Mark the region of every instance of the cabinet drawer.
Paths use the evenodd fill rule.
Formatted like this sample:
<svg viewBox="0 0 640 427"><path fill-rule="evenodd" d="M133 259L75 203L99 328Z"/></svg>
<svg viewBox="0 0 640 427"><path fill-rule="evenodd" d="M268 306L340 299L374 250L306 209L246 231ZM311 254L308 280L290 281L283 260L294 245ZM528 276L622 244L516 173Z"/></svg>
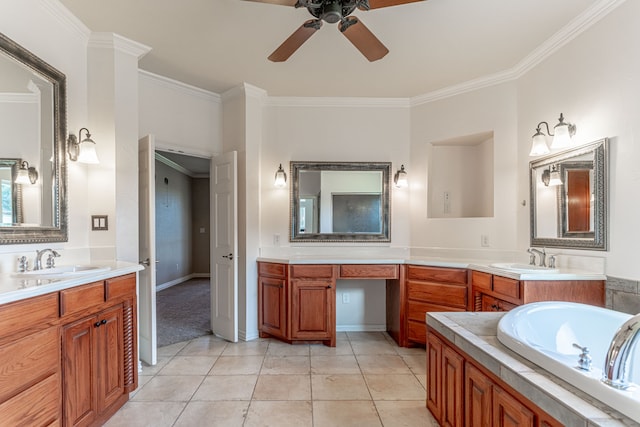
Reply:
<svg viewBox="0 0 640 427"><path fill-rule="evenodd" d="M259 265L259 275L264 276L271 276L280 278L284 278L286 274L286 264L266 263L261 262Z"/></svg>
<svg viewBox="0 0 640 427"><path fill-rule="evenodd" d="M0 404L0 414L2 414L2 425L11 426L25 426L56 425L56 420L60 419L60 373L55 373L19 394L8 400Z"/></svg>
<svg viewBox="0 0 640 427"><path fill-rule="evenodd" d="M482 311L509 311L517 307L517 305L506 301L483 294L481 302Z"/></svg>
<svg viewBox="0 0 640 427"><path fill-rule="evenodd" d="M290 273L291 277L302 278L333 278L333 265L290 265Z"/></svg>
<svg viewBox="0 0 640 427"><path fill-rule="evenodd" d="M407 281L407 295L409 300L413 300L454 307L466 308L467 300L467 287L459 285L426 283Z"/></svg>
<svg viewBox="0 0 640 427"><path fill-rule="evenodd" d="M21 331L32 329L40 329L47 324L51 324L57 320L59 316L58 292L6 304L0 306L0 339Z"/></svg>
<svg viewBox="0 0 640 427"><path fill-rule="evenodd" d="M424 323L426 320L425 313L430 312L466 311L462 308L421 302L409 301L408 306L408 319L410 320L419 321Z"/></svg>
<svg viewBox="0 0 640 427"><path fill-rule="evenodd" d="M105 290L104 283L102 281L63 290L60 293L60 312L61 316L72 314L102 303L105 301Z"/></svg>
<svg viewBox="0 0 640 427"><path fill-rule="evenodd" d="M17 392L58 371L60 353L59 346L59 331L57 326L30 335L6 345L0 347L0 359L2 363L2 375L0 375L0 401L7 399Z"/></svg>
<svg viewBox="0 0 640 427"><path fill-rule="evenodd" d="M398 265L367 264L360 265L352 264L340 265L340 278L363 278L394 279L398 278Z"/></svg>
<svg viewBox="0 0 640 427"><path fill-rule="evenodd" d="M415 280L439 282L439 283L444 282L458 284L467 284L467 269L449 268L428 267L416 266L407 266L407 279L411 280Z"/></svg>
<svg viewBox="0 0 640 427"><path fill-rule="evenodd" d="M520 298L520 283L518 280L506 278L498 276L493 276L493 291L499 294L514 298Z"/></svg>
<svg viewBox="0 0 640 427"><path fill-rule="evenodd" d="M136 289L136 278L135 274L129 274L131 275L121 276L116 278L105 280L105 299L108 300L115 299L119 297L126 297L130 296L135 295Z"/></svg>
<svg viewBox="0 0 640 427"><path fill-rule="evenodd" d="M472 271L472 283L473 287L477 289L492 290L492 275L490 274L476 271Z"/></svg>

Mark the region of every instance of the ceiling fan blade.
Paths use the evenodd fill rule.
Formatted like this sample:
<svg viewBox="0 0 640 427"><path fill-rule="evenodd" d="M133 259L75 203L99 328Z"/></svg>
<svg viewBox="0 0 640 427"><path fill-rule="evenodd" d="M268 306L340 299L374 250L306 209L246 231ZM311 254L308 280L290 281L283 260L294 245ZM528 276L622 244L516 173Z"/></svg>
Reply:
<svg viewBox="0 0 640 427"><path fill-rule="evenodd" d="M423 0L369 0L369 8L372 9L394 6L410 3L420 1L425 1Z"/></svg>
<svg viewBox="0 0 640 427"><path fill-rule="evenodd" d="M269 60L275 62L281 62L285 61L305 42L322 26L322 21L318 19L313 19L306 22L295 31L268 57Z"/></svg>
<svg viewBox="0 0 640 427"><path fill-rule="evenodd" d="M349 16L339 23L339 29L359 51L371 62L378 60L385 56L389 51L365 25L357 18L353 16Z"/></svg>
<svg viewBox="0 0 640 427"><path fill-rule="evenodd" d="M273 4L287 6L295 6L297 2L297 0L246 0L244 1L249 1L256 2Z"/></svg>

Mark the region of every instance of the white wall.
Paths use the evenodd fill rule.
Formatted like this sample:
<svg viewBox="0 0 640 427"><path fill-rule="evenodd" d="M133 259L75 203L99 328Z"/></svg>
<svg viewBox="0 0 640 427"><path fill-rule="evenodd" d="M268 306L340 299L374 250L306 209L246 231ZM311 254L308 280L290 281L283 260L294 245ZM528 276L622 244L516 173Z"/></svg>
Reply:
<svg viewBox="0 0 640 427"><path fill-rule="evenodd" d="M518 198L528 198L528 155L532 135L538 122L545 121L555 124L560 113L564 113L566 120L577 125L576 143L587 143L605 137L611 138L610 165L609 234L609 252L563 251L561 252L606 257L606 273L612 276L636 280L640 280L638 265L638 243L640 239L640 198L637 191L640 186L640 130L638 126L640 114L640 28L637 21L640 16L640 1L627 1L596 24L517 81L518 99ZM518 248L525 248L529 241L529 210L518 210Z"/></svg>

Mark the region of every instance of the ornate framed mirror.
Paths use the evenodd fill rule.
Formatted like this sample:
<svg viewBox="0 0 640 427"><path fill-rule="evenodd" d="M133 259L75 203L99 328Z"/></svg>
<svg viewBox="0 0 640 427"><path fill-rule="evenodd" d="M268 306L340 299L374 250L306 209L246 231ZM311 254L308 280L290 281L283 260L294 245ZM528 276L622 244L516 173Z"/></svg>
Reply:
<svg viewBox="0 0 640 427"><path fill-rule="evenodd" d="M65 75L7 37L0 33L0 73L3 77L0 83L0 127L10 144L4 144L1 161L17 161L20 166L26 163L38 175L34 183L16 184L13 177L14 190L11 195L16 215L3 217L0 227L0 244L37 243L67 241L66 168L65 146L66 124L66 80Z"/></svg>
<svg viewBox="0 0 640 427"><path fill-rule="evenodd" d="M607 234L608 228L608 138L531 161L530 164L531 246L571 248L590 250L608 250Z"/></svg>
<svg viewBox="0 0 640 427"><path fill-rule="evenodd" d="M390 213L389 190L391 163L387 162L312 162L292 161L290 165L291 186L290 211L290 242L390 242Z"/></svg>

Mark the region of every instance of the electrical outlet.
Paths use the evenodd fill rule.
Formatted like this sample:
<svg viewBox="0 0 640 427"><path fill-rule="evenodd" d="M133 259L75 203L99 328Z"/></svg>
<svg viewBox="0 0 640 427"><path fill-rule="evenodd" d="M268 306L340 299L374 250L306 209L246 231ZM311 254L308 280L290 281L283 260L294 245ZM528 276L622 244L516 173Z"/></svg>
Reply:
<svg viewBox="0 0 640 427"><path fill-rule="evenodd" d="M481 235L481 246L484 247L489 247L490 245L489 240L489 236L487 235Z"/></svg>
<svg viewBox="0 0 640 427"><path fill-rule="evenodd" d="M350 294L348 293L342 293L342 303L345 304L349 304L350 302Z"/></svg>
<svg viewBox="0 0 640 427"><path fill-rule="evenodd" d="M448 191L444 191L443 197L444 201L443 211L445 214L449 214L450 212L450 192Z"/></svg>

